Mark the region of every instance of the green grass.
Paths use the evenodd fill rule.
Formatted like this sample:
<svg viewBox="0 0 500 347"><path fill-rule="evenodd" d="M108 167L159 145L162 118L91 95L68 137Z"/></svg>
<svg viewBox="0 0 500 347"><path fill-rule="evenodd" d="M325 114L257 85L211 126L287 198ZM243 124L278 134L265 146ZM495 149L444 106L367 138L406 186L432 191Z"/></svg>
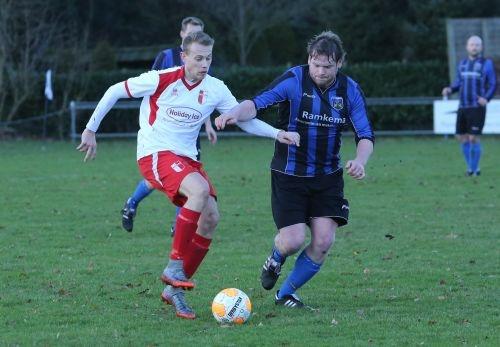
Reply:
<svg viewBox="0 0 500 347"><path fill-rule="evenodd" d="M250 346L461 345L500 346L500 256L499 252L500 206L500 139L485 138L481 178L463 177L464 167L457 143L453 139L433 138L378 139L365 181L358 182L346 177L346 194L351 206L350 224L338 232L335 245L320 273L300 291L301 298L318 311L292 311L275 307L271 293L260 288L259 278L261 265L268 254L275 231L270 209L270 176L268 168L273 148L271 141L251 139L222 139L215 147L203 143L205 165L218 191L221 220L211 249L196 278L198 286L188 297L199 317L194 321L178 320L170 307L162 304L159 299L162 286L158 278L166 262L171 240L166 233L175 210L161 193L153 193L140 207L134 231L128 234L121 229L119 210L140 177L135 162L135 145L132 141L100 142L97 161L85 165L71 143L0 142L0 345L145 345ZM244 326L220 327L211 316L210 301L224 287L239 287L250 296L254 309L253 318ZM345 158L355 152L352 139L344 142ZM290 270L294 260L289 258L284 271Z"/></svg>

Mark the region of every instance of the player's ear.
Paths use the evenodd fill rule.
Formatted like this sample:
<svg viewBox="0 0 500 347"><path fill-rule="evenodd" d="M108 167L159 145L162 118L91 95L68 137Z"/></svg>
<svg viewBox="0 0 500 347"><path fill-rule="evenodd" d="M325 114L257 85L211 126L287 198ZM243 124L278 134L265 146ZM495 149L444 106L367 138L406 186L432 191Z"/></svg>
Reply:
<svg viewBox="0 0 500 347"><path fill-rule="evenodd" d="M343 61L344 60L340 59L337 61L337 69L340 69L342 67Z"/></svg>

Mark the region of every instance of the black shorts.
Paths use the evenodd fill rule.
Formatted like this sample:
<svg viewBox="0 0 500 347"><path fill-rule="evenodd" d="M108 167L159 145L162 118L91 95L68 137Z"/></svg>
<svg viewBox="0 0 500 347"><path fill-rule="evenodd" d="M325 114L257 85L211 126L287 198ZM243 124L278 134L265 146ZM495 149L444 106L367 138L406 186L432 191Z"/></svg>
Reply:
<svg viewBox="0 0 500 347"><path fill-rule="evenodd" d="M456 134L466 134L481 135L484 125L485 121L486 109L485 107L472 107L470 108L459 108L457 114L456 130Z"/></svg>
<svg viewBox="0 0 500 347"><path fill-rule="evenodd" d="M272 196L271 200L274 221L278 229L288 226L300 223L304 223L309 224L312 217L331 217L340 227L348 223L349 205L343 194L344 183L342 175L344 171L340 170L329 175L314 177L300 177L289 175L277 171L271 170Z"/></svg>

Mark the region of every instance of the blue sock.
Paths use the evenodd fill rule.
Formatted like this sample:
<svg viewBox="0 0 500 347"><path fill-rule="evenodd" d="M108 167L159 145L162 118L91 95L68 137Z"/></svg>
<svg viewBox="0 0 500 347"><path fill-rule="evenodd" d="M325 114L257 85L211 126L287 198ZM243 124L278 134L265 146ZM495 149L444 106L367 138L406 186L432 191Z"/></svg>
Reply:
<svg viewBox="0 0 500 347"><path fill-rule="evenodd" d="M480 142L476 142L471 144L471 171L476 172L479 170L479 163L481 155L482 150Z"/></svg>
<svg viewBox="0 0 500 347"><path fill-rule="evenodd" d="M286 295L292 294L303 285L313 277L321 268L321 264L318 264L311 260L304 250L299 256L296 261L293 269L285 281L282 285L279 291L279 298L282 298Z"/></svg>
<svg viewBox="0 0 500 347"><path fill-rule="evenodd" d="M471 143L467 141L468 142L463 142L461 145L464 158L467 165L467 171L472 171L471 164Z"/></svg>
<svg viewBox="0 0 500 347"><path fill-rule="evenodd" d="M286 256L283 256L280 252L276 247L277 246L273 246L272 253L271 257L277 262L281 264L284 264L286 259Z"/></svg>
<svg viewBox="0 0 500 347"><path fill-rule="evenodd" d="M145 181L146 180L141 180L138 184L133 194L130 198L128 203L132 208L136 209L139 203L153 191L153 189L149 189Z"/></svg>

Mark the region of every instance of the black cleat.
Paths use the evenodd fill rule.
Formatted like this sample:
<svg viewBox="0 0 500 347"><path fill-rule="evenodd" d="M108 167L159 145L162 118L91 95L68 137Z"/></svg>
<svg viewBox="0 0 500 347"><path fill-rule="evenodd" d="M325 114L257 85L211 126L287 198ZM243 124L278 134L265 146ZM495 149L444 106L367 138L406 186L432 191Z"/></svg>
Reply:
<svg viewBox="0 0 500 347"><path fill-rule="evenodd" d="M275 296L275 304L290 308L302 308L305 306L304 304L296 294L292 294L286 295L282 298L278 298L279 292L280 291L278 291Z"/></svg>
<svg viewBox="0 0 500 347"><path fill-rule="evenodd" d="M267 290L272 289L275 285L281 273L281 264L274 259L270 255L264 264L261 274L261 283L263 288Z"/></svg>
<svg viewBox="0 0 500 347"><path fill-rule="evenodd" d="M133 221L136 214L136 209L131 207L130 204L130 197L126 202L123 209L121 210L122 216L122 225L125 230L129 232L132 232L133 228Z"/></svg>
<svg viewBox="0 0 500 347"><path fill-rule="evenodd" d="M481 175L481 171L479 170L478 170L474 172L473 175L474 176L480 176Z"/></svg>
<svg viewBox="0 0 500 347"><path fill-rule="evenodd" d="M465 175L468 176L473 176L474 173L471 171L466 171Z"/></svg>

